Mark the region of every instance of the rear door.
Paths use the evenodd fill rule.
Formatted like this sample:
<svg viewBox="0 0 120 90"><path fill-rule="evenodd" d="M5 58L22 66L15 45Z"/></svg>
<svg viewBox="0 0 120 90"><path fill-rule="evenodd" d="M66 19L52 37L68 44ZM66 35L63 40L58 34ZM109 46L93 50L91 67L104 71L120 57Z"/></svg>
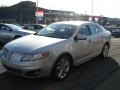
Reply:
<svg viewBox="0 0 120 90"><path fill-rule="evenodd" d="M102 29L99 25L93 24L91 24L89 25L91 33L91 37L90 38L92 43L93 43L92 47L94 51L94 54L99 53L101 52L104 42L104 34Z"/></svg>
<svg viewBox="0 0 120 90"><path fill-rule="evenodd" d="M13 34L12 36L12 31L8 26L4 25L0 25L0 41L4 42L12 40Z"/></svg>

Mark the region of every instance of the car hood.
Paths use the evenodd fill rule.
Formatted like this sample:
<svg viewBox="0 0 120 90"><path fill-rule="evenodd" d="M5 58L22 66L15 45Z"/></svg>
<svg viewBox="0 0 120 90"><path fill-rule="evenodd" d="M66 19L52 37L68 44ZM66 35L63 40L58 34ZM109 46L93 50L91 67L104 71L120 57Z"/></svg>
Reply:
<svg viewBox="0 0 120 90"><path fill-rule="evenodd" d="M23 37L10 42L9 43L5 45L5 49L6 48L12 52L27 53L33 52L34 51L40 48L54 44L65 40L66 39L61 39L48 37L42 36L33 35L29 35L24 37Z"/></svg>

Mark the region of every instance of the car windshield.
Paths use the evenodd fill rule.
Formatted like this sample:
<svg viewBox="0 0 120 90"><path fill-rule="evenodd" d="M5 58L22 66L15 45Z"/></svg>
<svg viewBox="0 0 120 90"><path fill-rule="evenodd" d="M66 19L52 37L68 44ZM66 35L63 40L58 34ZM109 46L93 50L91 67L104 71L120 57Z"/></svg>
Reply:
<svg viewBox="0 0 120 90"><path fill-rule="evenodd" d="M12 29L17 30L21 30L22 28L16 25L9 24L8 26Z"/></svg>
<svg viewBox="0 0 120 90"><path fill-rule="evenodd" d="M66 24L52 24L44 28L40 31L37 33L37 35L49 37L57 38L66 39L70 38L73 34L77 27L78 26Z"/></svg>

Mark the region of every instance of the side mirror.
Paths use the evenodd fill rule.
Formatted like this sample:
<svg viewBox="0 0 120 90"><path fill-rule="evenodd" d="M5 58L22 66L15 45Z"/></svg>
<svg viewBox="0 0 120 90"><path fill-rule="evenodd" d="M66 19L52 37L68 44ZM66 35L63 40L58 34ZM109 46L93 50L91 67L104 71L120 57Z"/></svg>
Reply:
<svg viewBox="0 0 120 90"><path fill-rule="evenodd" d="M87 36L85 35L77 34L74 38L74 40L87 40Z"/></svg>

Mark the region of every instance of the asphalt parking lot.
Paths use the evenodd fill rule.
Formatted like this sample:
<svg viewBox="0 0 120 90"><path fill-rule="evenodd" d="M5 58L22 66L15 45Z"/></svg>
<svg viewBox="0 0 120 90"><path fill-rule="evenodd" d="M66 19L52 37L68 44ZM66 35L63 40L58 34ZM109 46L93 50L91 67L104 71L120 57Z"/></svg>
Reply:
<svg viewBox="0 0 120 90"><path fill-rule="evenodd" d="M120 39L114 39L113 37L112 42L112 44L109 56L109 58L105 59L95 58L85 63L73 68L70 74L66 80L62 81L56 81L52 80L48 77L46 78L32 79L28 79L15 76L10 74L2 67L1 62L0 65L0 90L93 90L100 86L103 82L109 79L114 73L115 72L119 69L120 69Z"/></svg>

